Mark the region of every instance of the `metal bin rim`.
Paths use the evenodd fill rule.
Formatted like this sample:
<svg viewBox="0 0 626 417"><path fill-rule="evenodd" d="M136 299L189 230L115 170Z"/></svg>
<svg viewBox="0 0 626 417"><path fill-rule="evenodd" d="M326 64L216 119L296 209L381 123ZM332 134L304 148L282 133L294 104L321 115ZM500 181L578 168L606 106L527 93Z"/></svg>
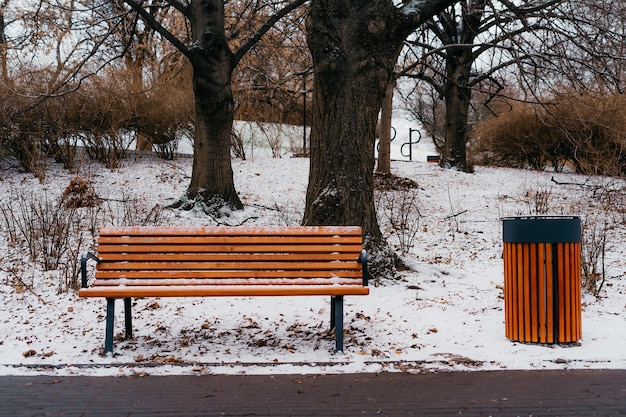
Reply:
<svg viewBox="0 0 626 417"><path fill-rule="evenodd" d="M561 215L557 216L549 215L543 216L515 216L502 218L503 226L503 241L507 243L573 243L581 242L581 221L580 216L568 215Z"/></svg>

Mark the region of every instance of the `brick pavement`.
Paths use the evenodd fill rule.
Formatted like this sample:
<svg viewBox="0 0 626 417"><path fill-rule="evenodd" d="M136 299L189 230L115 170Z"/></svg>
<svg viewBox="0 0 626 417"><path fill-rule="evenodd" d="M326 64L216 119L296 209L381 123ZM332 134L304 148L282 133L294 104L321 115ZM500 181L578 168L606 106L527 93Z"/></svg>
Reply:
<svg viewBox="0 0 626 417"><path fill-rule="evenodd" d="M586 371L507 371L416 374L392 373L368 374L244 376L210 375L200 376L70 377L46 376L24 377L0 377L0 416L123 416L128 417L161 416L191 417L200 416L424 416L626 416L626 371Z"/></svg>

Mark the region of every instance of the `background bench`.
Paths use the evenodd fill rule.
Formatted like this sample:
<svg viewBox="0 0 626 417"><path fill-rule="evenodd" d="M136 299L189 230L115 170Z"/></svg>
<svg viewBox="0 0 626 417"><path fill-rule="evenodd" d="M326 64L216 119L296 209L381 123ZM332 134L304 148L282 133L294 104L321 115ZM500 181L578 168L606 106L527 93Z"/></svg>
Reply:
<svg viewBox="0 0 626 417"><path fill-rule="evenodd" d="M363 249L361 227L327 227L106 227L99 230L97 254L87 253L81 257L81 273L82 287L79 291L79 297L104 297L107 301L105 352L113 352L114 307L116 299L124 299L126 337L132 337L131 297L278 296L331 296L331 328L335 328L335 351L343 351L343 296L348 295L365 295L369 294L366 253ZM89 287L87 276L87 263L89 259L97 261L95 278Z"/></svg>

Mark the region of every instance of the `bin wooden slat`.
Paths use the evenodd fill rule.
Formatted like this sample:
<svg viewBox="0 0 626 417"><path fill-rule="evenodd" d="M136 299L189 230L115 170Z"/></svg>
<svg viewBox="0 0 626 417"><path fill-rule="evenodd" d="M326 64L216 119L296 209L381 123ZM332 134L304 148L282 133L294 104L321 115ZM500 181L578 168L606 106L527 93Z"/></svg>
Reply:
<svg viewBox="0 0 626 417"><path fill-rule="evenodd" d="M505 279L505 333L507 338L515 341L541 343L568 343L575 342L582 338L580 264L581 243L577 242L559 243L517 243L505 242L503 250Z"/></svg>

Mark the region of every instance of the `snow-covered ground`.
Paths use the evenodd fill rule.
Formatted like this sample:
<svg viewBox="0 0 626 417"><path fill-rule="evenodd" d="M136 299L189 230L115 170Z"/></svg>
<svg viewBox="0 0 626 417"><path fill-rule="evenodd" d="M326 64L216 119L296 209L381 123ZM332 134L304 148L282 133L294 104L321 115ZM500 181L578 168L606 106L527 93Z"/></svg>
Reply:
<svg viewBox="0 0 626 417"><path fill-rule="evenodd" d="M386 280L373 287L369 296L345 297L345 353L333 354L333 334L328 332L329 300L325 297L139 299L134 302L134 340L115 340L115 355L103 356L105 300L79 298L74 291L61 291L65 279L60 271L43 272L23 248L9 242L5 233L0 233L0 375L55 374L69 375L314 373L518 369L566 369L597 368L626 369L626 271L624 227L612 217L615 228L608 231L607 280L599 298L583 293L583 338L575 345L541 345L512 342L504 337L504 317L501 217L530 214L548 208L547 214L575 214L600 225L612 208L591 193L589 183L623 187L623 181L606 178L589 178L576 175L478 167L473 175L442 169L424 159L435 151L424 143L414 147L412 162L401 156L399 148L410 127L402 125L394 151L393 173L416 181L417 208L410 219L417 232L405 259L412 269L401 273L401 280ZM305 158L272 158L266 148L257 147L247 161L233 161L236 185L246 208L219 221L233 225L298 225L303 211L309 161ZM100 223L114 223L126 214L119 200L133 201L134 208L147 211L156 205L164 206L181 196L189 183L192 159L182 158L168 162L147 156L133 156L113 171L86 160L77 176L91 180L98 196L104 199ZM0 202L17 201L16 196L44 196L53 202L76 175L51 162L44 181L5 168L0 171ZM197 213L164 209L157 218L160 225L214 225L216 220ZM381 214L382 227L390 243L398 248L398 233ZM123 333L123 307L118 301L116 335ZM380 198L380 213L390 204L390 198ZM93 237L85 232L84 237L93 245Z"/></svg>

